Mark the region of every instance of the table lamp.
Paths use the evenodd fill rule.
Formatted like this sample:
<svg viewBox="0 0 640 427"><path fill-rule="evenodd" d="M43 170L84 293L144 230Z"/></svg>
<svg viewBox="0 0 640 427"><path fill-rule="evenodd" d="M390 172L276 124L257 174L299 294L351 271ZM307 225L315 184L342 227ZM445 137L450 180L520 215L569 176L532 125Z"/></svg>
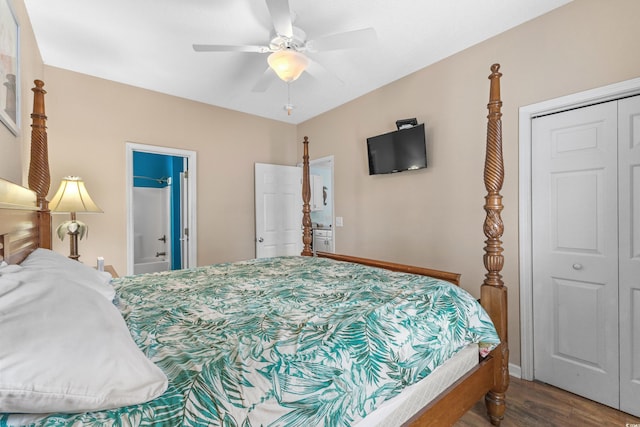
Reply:
<svg viewBox="0 0 640 427"><path fill-rule="evenodd" d="M76 260L81 256L78 253L78 239L82 239L88 232L88 226L84 223L76 219L76 212L97 213L103 212L93 201L89 195L81 178L76 176L68 176L63 179L57 192L49 204L50 211L60 213L70 213L71 219L62 223L57 227L56 232L59 238L64 241L64 234L70 235L70 253L69 258Z"/></svg>

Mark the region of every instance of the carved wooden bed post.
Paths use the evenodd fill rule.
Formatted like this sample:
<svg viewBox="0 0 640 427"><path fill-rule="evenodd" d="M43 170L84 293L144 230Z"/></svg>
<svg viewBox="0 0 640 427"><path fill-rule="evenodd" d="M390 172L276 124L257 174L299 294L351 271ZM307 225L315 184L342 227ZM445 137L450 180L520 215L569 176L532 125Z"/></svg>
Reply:
<svg viewBox="0 0 640 427"><path fill-rule="evenodd" d="M500 65L495 63L491 68L490 100L488 106L487 140L484 179L485 186L488 193L485 199L486 218L484 224L484 233L487 238L485 247L484 264L487 271L484 282L481 288L481 300L492 320L501 339L501 344L492 353L494 357L494 386L485 397L485 401L492 424L499 425L504 416L505 408L505 393L509 384L508 358L509 354L508 345L507 320L507 290L502 280L501 272L504 263L502 243L500 239L503 235L504 227L500 214L503 208L500 192L503 184L504 172L502 149L501 109L502 105L500 98L500 79L502 75L499 71Z"/></svg>
<svg viewBox="0 0 640 427"><path fill-rule="evenodd" d="M303 143L304 148L303 157L303 182L302 186L303 208L303 219L302 223L303 227L303 241L304 247L301 256L312 256L311 243L312 240L311 233L310 200L311 195L310 186L309 160L308 137L305 135Z"/></svg>
<svg viewBox="0 0 640 427"><path fill-rule="evenodd" d="M44 97L46 92L43 88L44 82L40 80L34 80L35 86L32 90L34 93L34 102L32 115L31 152L28 180L29 188L36 192L39 209L39 247L50 249L52 247L51 236L51 215L48 206L48 202L46 198L50 187L50 176L48 158L48 148L46 126L46 121Z"/></svg>

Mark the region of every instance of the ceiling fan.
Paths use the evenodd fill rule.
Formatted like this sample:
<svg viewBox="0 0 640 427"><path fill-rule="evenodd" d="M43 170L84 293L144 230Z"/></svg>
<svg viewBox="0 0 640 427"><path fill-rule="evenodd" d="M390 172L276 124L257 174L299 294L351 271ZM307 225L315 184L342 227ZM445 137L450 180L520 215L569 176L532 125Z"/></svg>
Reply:
<svg viewBox="0 0 640 427"><path fill-rule="evenodd" d="M376 31L372 28L368 28L328 35L311 40L307 40L305 31L293 25L292 16L288 0L266 0L267 7L271 16L274 28L274 32L270 41L265 45L235 45L193 44L193 49L197 52L228 52L269 53L267 60L269 65L251 91L262 92L266 90L277 77L288 83L294 81L305 71L318 79L328 72L322 66L307 56L305 52L316 52L364 47L371 45L376 41Z"/></svg>

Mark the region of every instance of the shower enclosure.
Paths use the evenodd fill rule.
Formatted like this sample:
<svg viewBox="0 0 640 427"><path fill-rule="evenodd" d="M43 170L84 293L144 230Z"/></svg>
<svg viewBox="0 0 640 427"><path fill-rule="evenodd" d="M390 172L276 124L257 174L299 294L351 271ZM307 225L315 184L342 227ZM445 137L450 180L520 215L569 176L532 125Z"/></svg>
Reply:
<svg viewBox="0 0 640 427"><path fill-rule="evenodd" d="M144 187L134 187L133 191L134 201L133 205L134 223L134 274L146 273L170 270L171 249L170 212L171 195L170 193L171 187L168 185L162 188Z"/></svg>

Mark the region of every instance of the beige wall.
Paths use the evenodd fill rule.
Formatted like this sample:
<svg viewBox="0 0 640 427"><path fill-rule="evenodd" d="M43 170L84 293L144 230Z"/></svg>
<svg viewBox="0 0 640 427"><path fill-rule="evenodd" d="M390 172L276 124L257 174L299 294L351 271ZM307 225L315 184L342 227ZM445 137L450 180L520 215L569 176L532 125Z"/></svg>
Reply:
<svg viewBox="0 0 640 427"><path fill-rule="evenodd" d="M482 176L490 66L495 61L502 65L503 130L506 177L503 190L505 231L504 240L505 255L504 279L509 289L509 330L512 362L519 366L520 356L518 250L518 107L640 76L640 57L637 53L637 42L640 38L640 2L633 0L576 0L566 6L471 48L298 126L298 140L304 135L310 136L311 158L335 154L335 213L344 218L345 227L336 229L336 248L338 252L428 266L462 272L462 287L477 295L484 275L482 257L485 238L482 231L484 195ZM416 117L427 125L428 169L387 176L368 176L365 137L393 130L396 119Z"/></svg>
<svg viewBox="0 0 640 427"><path fill-rule="evenodd" d="M20 83L19 97L21 101L20 108L20 116L21 126L17 136L10 132L6 126L0 122L0 177L19 184L26 184L26 178L27 168L22 165L28 165L31 131L30 126L30 114L32 110L32 94L33 80L42 78L43 65L33 32L29 22L24 3L16 0L8 0L14 12L20 27Z"/></svg>
<svg viewBox="0 0 640 427"><path fill-rule="evenodd" d="M640 58L635 45L640 36L637 18L640 14L640 3L635 0L580 0L447 59L296 127L49 67L42 66L21 0L13 0L23 27L22 54L23 135L17 138L0 128L0 176L17 181L26 174L29 133L23 131L31 104L31 80L41 77L46 83L53 194L62 175L81 175L104 214L82 217L92 230L88 239L80 242L81 257L89 264L100 254L120 271L125 271L126 212L125 199L125 141L195 150L198 154L198 214L199 264L253 257L253 162L293 164L301 158L301 136L310 136L311 158L335 155L335 214L344 217L344 227L336 230L338 252L397 261L462 272L464 287L477 295L484 275L482 262L484 186L482 182L489 66L494 62L502 63L503 118L506 177L504 186L505 258L504 278L510 289L510 333L512 362L519 365L518 224L518 107L640 76ZM378 177L368 177L365 138L394 129L396 119L414 117L427 124L429 167L423 170ZM56 250L67 253L67 243L54 240ZM54 226L63 219L56 216Z"/></svg>
<svg viewBox="0 0 640 427"><path fill-rule="evenodd" d="M113 264L122 275L126 272L126 142L178 148L197 151L197 195L198 265L245 259L254 257L254 183L253 164L259 162L292 165L296 163L295 126L219 108L52 67L45 67L44 75L48 121L48 134L52 183L50 199L64 175L77 175L83 178L93 199L103 210L104 214L78 214L79 219L89 224L90 232L88 239L80 241L79 251L84 262L94 264L97 256L104 256L106 264ZM68 242L54 238L54 249L64 253L68 253ZM67 216L54 214L54 227Z"/></svg>

